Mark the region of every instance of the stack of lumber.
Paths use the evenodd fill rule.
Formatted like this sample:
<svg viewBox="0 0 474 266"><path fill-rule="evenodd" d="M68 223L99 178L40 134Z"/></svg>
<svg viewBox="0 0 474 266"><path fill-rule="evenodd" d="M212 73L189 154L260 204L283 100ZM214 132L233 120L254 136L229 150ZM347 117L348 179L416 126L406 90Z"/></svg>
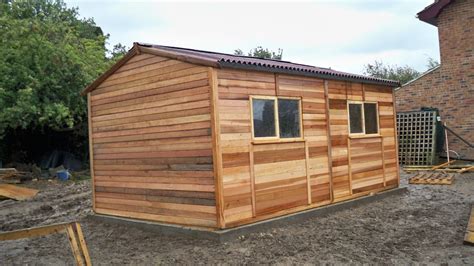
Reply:
<svg viewBox="0 0 474 266"><path fill-rule="evenodd" d="M30 180L32 176L30 172L24 172L18 171L14 168L0 168L0 182L5 183L9 183L18 184L26 180Z"/></svg>
<svg viewBox="0 0 474 266"><path fill-rule="evenodd" d="M451 185L453 181L454 177L454 174L447 174L439 172L425 172L427 173L423 173L417 174L409 179L409 184L421 184L440 185Z"/></svg>

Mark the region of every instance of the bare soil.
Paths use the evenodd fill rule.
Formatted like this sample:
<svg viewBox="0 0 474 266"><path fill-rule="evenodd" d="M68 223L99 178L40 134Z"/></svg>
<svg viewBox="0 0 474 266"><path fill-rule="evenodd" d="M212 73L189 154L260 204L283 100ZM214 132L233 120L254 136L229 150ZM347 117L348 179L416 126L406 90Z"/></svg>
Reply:
<svg viewBox="0 0 474 266"><path fill-rule="evenodd" d="M186 237L168 236L124 225L112 224L91 219L90 181L72 182L31 182L26 186L38 188L42 191L31 201L17 202L9 200L0 202L0 232L60 222L79 220L83 228L88 247L94 264L128 264L139 265L162 264L318 264L326 263L375 264L474 264L474 247L463 245L463 238L474 197L474 173L457 175L453 185L446 186L422 185L407 185L407 175L402 175L402 186L408 186L408 192L402 195L394 195L379 201L336 212L323 217L314 217L298 223L294 223L239 237L225 243ZM63 264L74 264L73 258L66 237L60 234L37 238L0 242L0 265L11 265L36 264L40 265Z"/></svg>

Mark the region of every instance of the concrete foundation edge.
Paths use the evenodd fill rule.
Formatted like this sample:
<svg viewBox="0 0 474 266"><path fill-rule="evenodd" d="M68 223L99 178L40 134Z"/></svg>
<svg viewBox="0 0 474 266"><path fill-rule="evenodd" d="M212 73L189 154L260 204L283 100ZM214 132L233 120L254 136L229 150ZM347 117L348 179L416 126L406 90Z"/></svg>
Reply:
<svg viewBox="0 0 474 266"><path fill-rule="evenodd" d="M142 229L161 233L167 235L176 235L199 238L219 241L224 242L229 241L243 235L265 230L276 227L295 223L312 217L323 216L336 212L379 200L390 196L403 194L407 191L407 187L400 187L386 191L354 199L320 207L269 219L251 224L223 230L207 230L202 228L190 227L134 219L98 214L93 215L91 218L102 222L133 226Z"/></svg>

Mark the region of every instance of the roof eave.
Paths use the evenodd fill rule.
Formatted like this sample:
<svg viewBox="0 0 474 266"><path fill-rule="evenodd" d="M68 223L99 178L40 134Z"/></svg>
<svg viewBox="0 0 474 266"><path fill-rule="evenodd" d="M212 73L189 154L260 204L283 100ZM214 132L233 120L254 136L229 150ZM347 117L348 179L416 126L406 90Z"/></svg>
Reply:
<svg viewBox="0 0 474 266"><path fill-rule="evenodd" d="M431 18L423 16L418 15L417 18L422 21L426 23L430 24L437 27L438 26L437 23L437 19L435 18Z"/></svg>
<svg viewBox="0 0 474 266"><path fill-rule="evenodd" d="M423 10L417 13L417 18L427 23L432 25L437 26L437 18L443 9L453 1L454 0L439 0L428 6Z"/></svg>
<svg viewBox="0 0 474 266"><path fill-rule="evenodd" d="M227 68L243 70L249 70L267 72L282 74L295 75L301 76L335 80L356 82L368 84L389 86L393 88L399 87L400 83L396 81L389 81L377 80L349 77L340 76L332 74L328 74L312 72L305 72L288 69L282 68L277 68L269 67L247 64L242 64L223 61L220 61L219 64L222 68Z"/></svg>
<svg viewBox="0 0 474 266"><path fill-rule="evenodd" d="M205 58L195 57L197 56L190 57L192 56L179 55L175 53L158 48L154 47L148 47L141 44L137 46L140 52L147 53L159 56L161 56L186 62L194 64L202 65L207 66L219 68L219 64L214 60L210 60Z"/></svg>

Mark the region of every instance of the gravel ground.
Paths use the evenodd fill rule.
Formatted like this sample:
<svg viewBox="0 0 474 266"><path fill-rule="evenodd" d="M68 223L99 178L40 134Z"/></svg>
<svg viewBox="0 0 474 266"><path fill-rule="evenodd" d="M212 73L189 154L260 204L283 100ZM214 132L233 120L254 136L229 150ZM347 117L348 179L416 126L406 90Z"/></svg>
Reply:
<svg viewBox="0 0 474 266"><path fill-rule="evenodd" d="M322 217L314 217L299 223L282 226L240 237L225 243L182 237L167 236L123 225L111 224L91 219L90 181L61 183L53 182L32 182L27 186L39 188L41 192L32 200L22 202L6 201L0 202L0 231L4 231L80 219L93 263L98 264L128 264L139 265L162 264L317 264L323 263L378 264L474 264L474 247L462 245L471 205L474 201L474 173L457 175L453 186L407 185L406 175L402 175L402 186L408 186L408 192L401 195L394 195L379 201L344 210ZM2 265L33 264L45 265L74 263L67 239L64 235L58 234L39 238L0 242L0 261Z"/></svg>

